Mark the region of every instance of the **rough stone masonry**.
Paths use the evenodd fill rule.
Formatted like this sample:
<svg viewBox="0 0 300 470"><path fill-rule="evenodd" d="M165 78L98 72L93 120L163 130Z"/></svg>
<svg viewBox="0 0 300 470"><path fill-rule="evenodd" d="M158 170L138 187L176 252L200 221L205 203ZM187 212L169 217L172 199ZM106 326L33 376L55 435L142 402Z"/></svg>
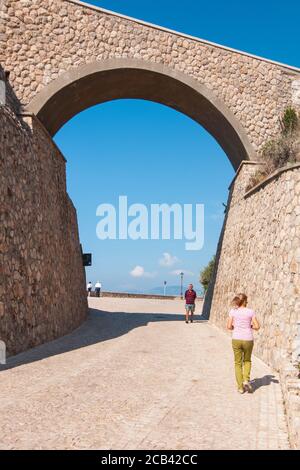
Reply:
<svg viewBox="0 0 300 470"><path fill-rule="evenodd" d="M38 121L31 118L26 122L15 115L9 106L0 106L0 339L5 341L8 355L14 354L67 333L79 325L86 318L87 306L85 291L85 278L78 235L76 211L66 191L65 172L65 160L45 130Z"/></svg>
<svg viewBox="0 0 300 470"><path fill-rule="evenodd" d="M261 324L261 329L255 336L255 354L280 372L292 445L300 448L300 385L298 364L293 355L296 345L300 311L300 164L295 164L277 171L266 180L246 193L246 188L251 176L257 169L257 165L246 161L241 166L230 188L227 214L218 248L218 266L207 297L207 304L204 310L209 308L211 321L224 329L231 300L237 292L247 292L250 306L255 310Z"/></svg>
<svg viewBox="0 0 300 470"><path fill-rule="evenodd" d="M171 70L182 72L205 86L233 113L245 131L255 151L259 149L266 139L275 135L279 129L279 118L284 108L292 103L300 105L300 81L299 70L203 41L153 25L107 12L99 8L86 6L76 0L2 0L0 9L1 19L0 29L1 39L1 62L5 69L10 70L10 81L21 104L24 108L48 85L67 72L86 64L91 64L109 59L134 59L155 64L161 64Z"/></svg>
<svg viewBox="0 0 300 470"><path fill-rule="evenodd" d="M210 114L206 115L206 123L214 135L214 126L219 128L220 144L226 147L237 133L244 147L246 157L237 155L234 166L244 158L253 161L259 158L259 150L266 140L277 135L280 127L279 117L289 104L300 110L300 75L298 69L246 54L116 14L72 0L2 0L0 7L0 61L6 73L0 72L0 286L0 334L7 344L10 355L66 333L81 323L86 315L85 281L78 235L76 214L65 188L65 161L49 135L50 123L46 119L41 122L33 113L34 105L42 96L44 109L51 102L59 106L58 94L66 88L70 98L85 96L82 106L92 103L95 86L88 92L93 74L99 79L107 74L107 69L96 75L106 61L113 61L117 75L130 68L152 70L154 83L166 85L158 80L163 76L172 78L172 86L180 84L178 95L186 93L186 113L193 117L197 115L197 100L203 93L212 113L217 108L219 118L209 122ZM248 174L245 164L237 174L230 197L231 201L219 248L219 263L212 300L211 320L223 326L227 308L226 301L237 290L246 290L261 319L263 327L256 351L265 361L284 371L290 360L299 312L299 206L299 168L293 168L272 178L254 193L244 195ZM293 409L290 425L294 442L300 439L296 430L300 415L299 396L287 410ZM173 95L165 101L172 107L178 106ZM146 95L146 74L139 90ZM229 122L231 134L222 131L222 126ZM109 88L100 100L110 99ZM125 87L119 97L127 97ZM172 88L166 86L161 93Z"/></svg>

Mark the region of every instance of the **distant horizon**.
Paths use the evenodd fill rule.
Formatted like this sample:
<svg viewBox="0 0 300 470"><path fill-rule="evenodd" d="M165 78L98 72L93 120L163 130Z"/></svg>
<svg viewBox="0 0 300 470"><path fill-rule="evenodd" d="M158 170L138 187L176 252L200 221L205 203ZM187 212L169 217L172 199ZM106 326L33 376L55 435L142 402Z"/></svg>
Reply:
<svg viewBox="0 0 300 470"><path fill-rule="evenodd" d="M123 290L125 289L113 290L109 288L105 289L102 284L102 292L115 293L133 294L158 295L164 295L164 286L157 286L153 288L145 289L133 289ZM179 285L174 285L170 286L167 286L166 291L166 296L170 295L173 296L180 296L180 292L181 286ZM200 287L193 285L194 290L196 291L197 295L201 297L204 295L204 290L199 283ZM189 284L183 286L183 294L187 289ZM93 286L92 291L94 291L94 283L92 283Z"/></svg>

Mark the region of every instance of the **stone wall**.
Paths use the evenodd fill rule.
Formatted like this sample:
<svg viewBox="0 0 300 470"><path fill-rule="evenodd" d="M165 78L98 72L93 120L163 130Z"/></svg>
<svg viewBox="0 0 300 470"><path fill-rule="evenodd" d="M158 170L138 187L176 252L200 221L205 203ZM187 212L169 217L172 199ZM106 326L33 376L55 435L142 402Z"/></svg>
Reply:
<svg viewBox="0 0 300 470"><path fill-rule="evenodd" d="M86 317L87 309L85 290L85 278L78 236L76 212L66 192L65 175L65 160L53 142L37 120L28 119L27 123L18 119L9 106L0 106L0 339L6 343L8 354L14 354L67 333L81 324Z"/></svg>
<svg viewBox="0 0 300 470"><path fill-rule="evenodd" d="M268 138L276 135L279 129L279 117L287 105L300 106L300 79L299 70L277 64L269 61L193 38L180 33L171 32L158 26L146 24L138 20L131 19L71 0L2 0L0 15L3 21L0 26L0 49L5 69L10 70L10 81L21 103L25 106L47 85L72 68L82 65L114 58L125 58L138 59L162 64L174 70L184 72L204 85L231 110L245 130L254 149L258 149Z"/></svg>
<svg viewBox="0 0 300 470"><path fill-rule="evenodd" d="M165 295L146 294L119 292L101 291L101 297L106 297L127 298L133 298L150 299L169 300L174 300L179 297L177 296ZM93 290L91 293L91 297L96 297L96 294Z"/></svg>
<svg viewBox="0 0 300 470"><path fill-rule="evenodd" d="M218 248L218 264L206 299L205 314L210 309L210 321L224 329L230 306L230 302L236 293L245 292L248 296L249 306L255 310L261 324L261 329L255 336L255 354L280 373L292 443L294 447L300 448L300 388L299 371L293 361L293 354L300 313L300 163L276 172L265 181L249 191L245 192L250 176L257 170L257 165L245 162L240 168L231 186L227 214Z"/></svg>

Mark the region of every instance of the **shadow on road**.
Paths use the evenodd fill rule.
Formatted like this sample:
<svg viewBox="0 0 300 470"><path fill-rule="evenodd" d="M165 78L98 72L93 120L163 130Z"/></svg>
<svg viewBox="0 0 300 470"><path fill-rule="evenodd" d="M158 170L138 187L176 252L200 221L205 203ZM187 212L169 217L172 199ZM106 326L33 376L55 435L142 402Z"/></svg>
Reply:
<svg viewBox="0 0 300 470"><path fill-rule="evenodd" d="M265 375L264 377L258 378L251 380L251 384L253 389L253 393L260 388L266 386L270 385L272 383L279 383L279 382L275 377L274 375Z"/></svg>
<svg viewBox="0 0 300 470"><path fill-rule="evenodd" d="M7 358L7 365L0 365L0 372L6 370L22 365L81 348L94 344L112 339L127 334L129 331L139 327L146 326L151 322L164 321L170 322L173 321L179 321L184 322L184 315L176 314L152 313L108 312L90 308L87 320L77 329L67 335L14 356ZM199 315L194 315L195 323L204 322Z"/></svg>

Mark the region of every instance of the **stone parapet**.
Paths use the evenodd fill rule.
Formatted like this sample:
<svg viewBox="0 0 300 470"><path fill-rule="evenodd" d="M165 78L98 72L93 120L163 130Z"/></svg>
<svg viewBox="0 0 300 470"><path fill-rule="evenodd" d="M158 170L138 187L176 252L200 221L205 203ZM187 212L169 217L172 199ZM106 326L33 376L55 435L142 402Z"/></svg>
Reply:
<svg viewBox="0 0 300 470"><path fill-rule="evenodd" d="M178 296L162 295L148 294L136 293L116 292L105 291L101 292L101 297L107 297L128 298L153 299L166 300L173 300L178 299ZM96 296L94 290L91 294L92 298Z"/></svg>

